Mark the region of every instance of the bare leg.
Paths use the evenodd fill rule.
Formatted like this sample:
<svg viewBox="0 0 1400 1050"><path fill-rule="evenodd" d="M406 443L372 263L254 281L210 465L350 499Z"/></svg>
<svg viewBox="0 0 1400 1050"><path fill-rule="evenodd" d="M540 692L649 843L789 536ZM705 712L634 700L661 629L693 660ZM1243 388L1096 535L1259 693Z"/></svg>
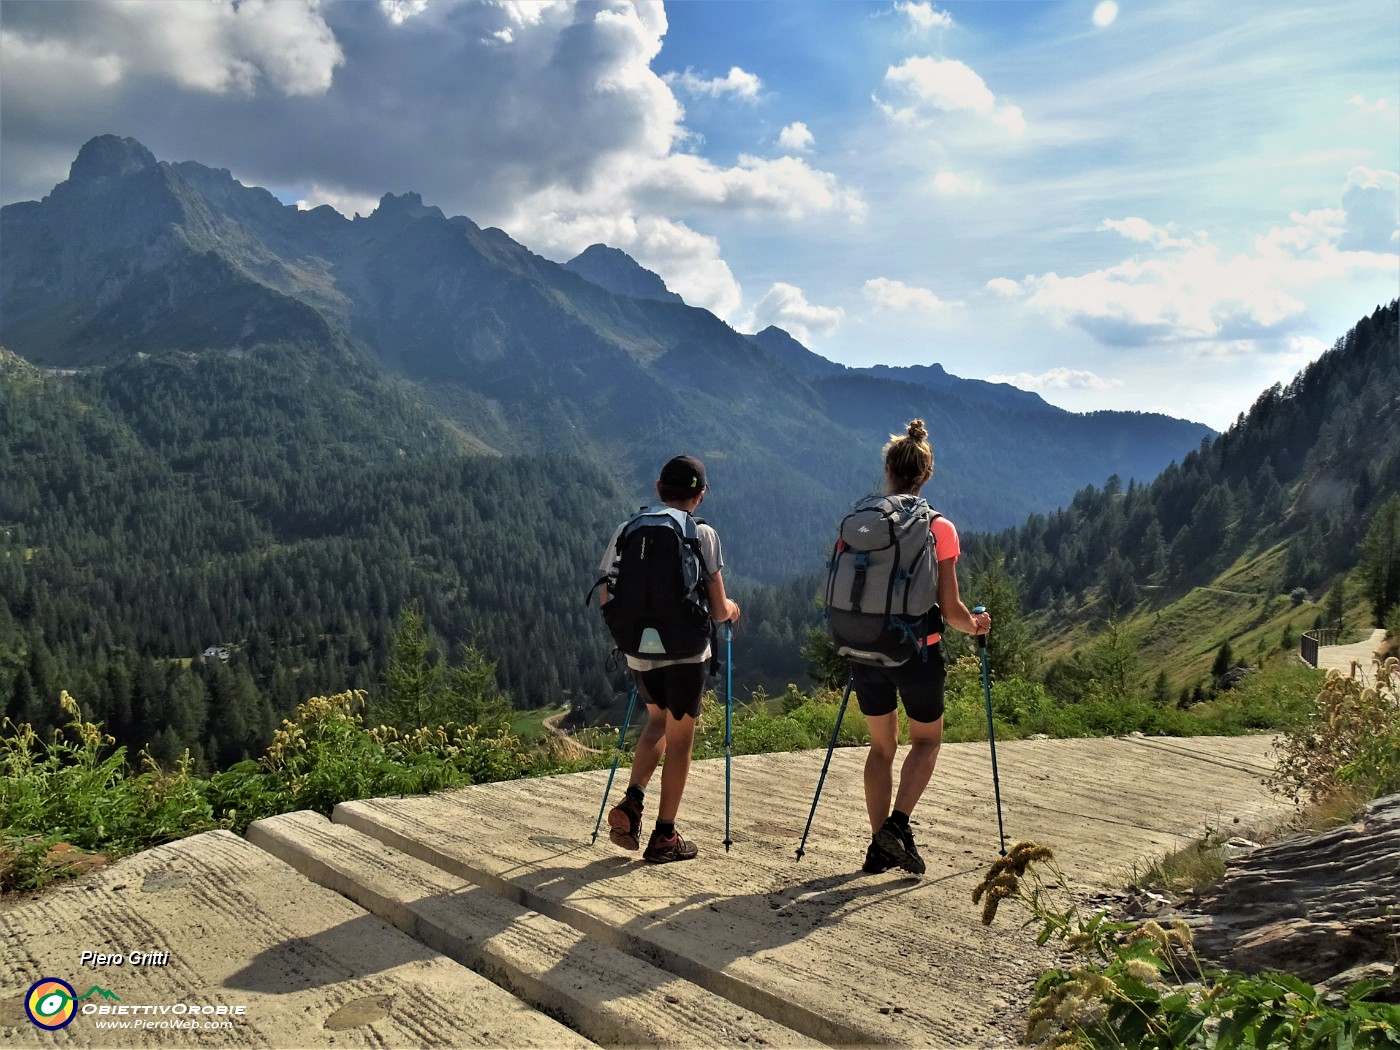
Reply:
<svg viewBox="0 0 1400 1050"><path fill-rule="evenodd" d="M866 716L871 736L871 741L864 769L864 783L866 803L873 835L889 816L892 791L892 769L897 746L897 714L892 712L886 715Z"/></svg>
<svg viewBox="0 0 1400 1050"><path fill-rule="evenodd" d="M658 705L647 704L648 723L641 733L636 746L630 777L630 783L646 788L666 750L667 738L666 732L668 719L666 711Z"/></svg>
<svg viewBox="0 0 1400 1050"><path fill-rule="evenodd" d="M911 746L901 767L899 786L894 808L907 815L911 815L931 778L941 746L943 717L931 723L909 722ZM867 773L867 786L870 779Z"/></svg>
<svg viewBox="0 0 1400 1050"><path fill-rule="evenodd" d="M663 821L674 821L682 798L691 762L691 754L696 726L695 719L688 715L682 717L665 716L665 733L664 746L669 758L662 768L662 782L661 795L656 818Z"/></svg>

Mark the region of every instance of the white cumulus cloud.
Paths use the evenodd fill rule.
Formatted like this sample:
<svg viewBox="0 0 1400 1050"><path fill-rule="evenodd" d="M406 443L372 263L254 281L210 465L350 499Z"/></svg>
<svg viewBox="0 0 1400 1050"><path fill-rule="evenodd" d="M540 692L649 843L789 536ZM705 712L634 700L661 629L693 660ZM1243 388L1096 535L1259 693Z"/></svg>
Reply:
<svg viewBox="0 0 1400 1050"><path fill-rule="evenodd" d="M814 335L828 334L839 326L845 313L840 307L825 307L809 303L801 289L788 283L779 282L772 285L769 290L751 311L747 330L756 332L774 324L809 346Z"/></svg>
<svg viewBox="0 0 1400 1050"><path fill-rule="evenodd" d="M1197 238L1204 238L1204 234L1198 234L1196 238L1184 238L1175 236L1172 231L1152 224L1140 217L1131 217L1121 220L1106 219L1098 228L1102 231L1107 230L1116 232L1130 240L1146 243L1157 248L1193 248L1198 242Z"/></svg>
<svg viewBox="0 0 1400 1050"><path fill-rule="evenodd" d="M778 143L780 148L790 152L807 152L815 142L814 137L805 123L799 121L786 126L779 132Z"/></svg>
<svg viewBox="0 0 1400 1050"><path fill-rule="evenodd" d="M905 122L917 122L927 119L933 111L950 112L967 111L988 119L1014 135L1023 133L1026 126L1023 112L1015 105L998 105L996 97L980 75L963 62L953 59L938 59L928 56L912 56L900 64L888 67L885 76L886 83L902 95L906 101L904 106L880 103L890 118Z"/></svg>
<svg viewBox="0 0 1400 1050"><path fill-rule="evenodd" d="M617 173L631 185L631 192L637 199L650 202L657 207L690 207L703 206L751 212L768 212L796 220L812 214L835 211L856 220L863 217L867 207L858 193L844 187L833 174L811 167L804 159L795 157L763 158L742 153L736 166L724 168L694 154L674 154L628 173Z"/></svg>
<svg viewBox="0 0 1400 1050"><path fill-rule="evenodd" d="M380 8L393 24L399 25L412 18L422 14L426 10L428 5L427 0L380 0Z"/></svg>
<svg viewBox="0 0 1400 1050"><path fill-rule="evenodd" d="M885 278L875 278L866 281L862 289L865 300L877 306L897 310L917 310L933 313L955 304L942 300L929 289L908 285L901 281Z"/></svg>
<svg viewBox="0 0 1400 1050"><path fill-rule="evenodd" d="M760 77L735 66L723 77L704 78L687 68L684 72L667 74L664 78L669 84L691 95L715 97L730 95L747 100L756 99L762 87Z"/></svg>
<svg viewBox="0 0 1400 1050"><path fill-rule="evenodd" d="M948 12L939 10L926 0L915 2L908 0L897 0L894 6L895 10L905 15L913 29L924 32L934 29L949 29L954 24L952 15Z"/></svg>
<svg viewBox="0 0 1400 1050"><path fill-rule="evenodd" d="M987 284L990 291L1011 295L1013 284L1031 308L1056 320L1083 329L1106 345L1127 347L1159 343L1197 344L1210 341L1227 353L1253 351L1259 339L1269 338L1282 350L1293 326L1304 320L1307 291L1323 282L1389 273L1400 279L1400 260L1396 254L1396 187L1400 182L1394 172L1354 169L1342 194L1342 208L1292 214L1289 225L1275 227L1254 240L1251 252L1223 253L1203 230L1185 238L1138 218L1104 221L1099 229L1118 233L1155 250L1088 273L1065 276L1052 272L1031 276L1018 283L1002 277Z"/></svg>

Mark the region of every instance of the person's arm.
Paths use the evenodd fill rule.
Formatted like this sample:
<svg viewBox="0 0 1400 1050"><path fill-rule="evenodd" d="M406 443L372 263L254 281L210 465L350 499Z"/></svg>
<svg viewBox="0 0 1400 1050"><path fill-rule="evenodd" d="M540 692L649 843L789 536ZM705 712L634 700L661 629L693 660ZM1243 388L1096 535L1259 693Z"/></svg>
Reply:
<svg viewBox="0 0 1400 1050"><path fill-rule="evenodd" d="M944 621L964 633L976 635L986 633L990 630L991 622L990 614L985 612L974 614L966 607L961 598L956 570L957 559L953 557L939 561L938 580L938 595L940 610Z"/></svg>
<svg viewBox="0 0 1400 1050"><path fill-rule="evenodd" d="M705 579L705 583L712 617L716 622L727 622L734 623L738 621L740 614L739 605L726 596L721 572L716 572Z"/></svg>

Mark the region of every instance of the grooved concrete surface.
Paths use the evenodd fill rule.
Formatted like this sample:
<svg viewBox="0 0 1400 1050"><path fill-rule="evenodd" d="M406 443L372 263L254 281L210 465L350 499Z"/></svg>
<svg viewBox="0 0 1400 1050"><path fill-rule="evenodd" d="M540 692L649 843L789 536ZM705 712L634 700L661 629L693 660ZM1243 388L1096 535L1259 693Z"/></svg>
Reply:
<svg viewBox="0 0 1400 1050"><path fill-rule="evenodd" d="M933 782L915 815L915 833L929 868L924 877L859 872L868 836L861 786L865 748L836 750L801 863L795 857L825 753L744 756L733 760L730 852L725 853L725 761L695 763L678 824L702 851L692 863L651 866L609 844L605 831L589 845L608 771L472 787L435 796L369 800L338 806L332 818L292 813L250 827L247 841L217 831L151 850L0 914L0 1040L20 1045L131 1046L726 1046L883 1045L942 1048L1016 1046L1032 981L1052 960L1008 903L994 925L983 927L970 893L998 852L997 817L987 745L945 745ZM1002 742L997 749L1007 845L1026 837L1051 846L1077 891L1120 883L1125 872L1214 827L1271 823L1287 811L1260 783L1272 764L1268 737ZM82 997L95 985L121 998L87 995L69 1027L46 1033L25 1017L25 992L44 977L62 978ZM191 1029L177 1006L244 1006L228 1028ZM169 952L166 964L82 966L83 952ZM98 1022L125 1019L167 1027L99 1029ZM146 1006L125 1016L91 1011Z"/></svg>

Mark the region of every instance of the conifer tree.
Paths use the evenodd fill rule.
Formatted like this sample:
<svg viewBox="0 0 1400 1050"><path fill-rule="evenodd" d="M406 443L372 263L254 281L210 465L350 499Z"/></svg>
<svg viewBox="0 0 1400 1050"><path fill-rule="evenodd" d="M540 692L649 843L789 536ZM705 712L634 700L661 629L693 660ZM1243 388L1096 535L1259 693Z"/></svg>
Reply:
<svg viewBox="0 0 1400 1050"><path fill-rule="evenodd" d="M1362 543L1358 572L1362 580L1366 595L1372 607L1373 623L1377 626L1384 626L1387 612L1400 602L1400 493L1388 498L1376 513Z"/></svg>
<svg viewBox="0 0 1400 1050"><path fill-rule="evenodd" d="M1211 669L1212 676L1217 679L1222 676L1234 666L1234 658L1230 643L1227 639L1221 646L1218 651Z"/></svg>

